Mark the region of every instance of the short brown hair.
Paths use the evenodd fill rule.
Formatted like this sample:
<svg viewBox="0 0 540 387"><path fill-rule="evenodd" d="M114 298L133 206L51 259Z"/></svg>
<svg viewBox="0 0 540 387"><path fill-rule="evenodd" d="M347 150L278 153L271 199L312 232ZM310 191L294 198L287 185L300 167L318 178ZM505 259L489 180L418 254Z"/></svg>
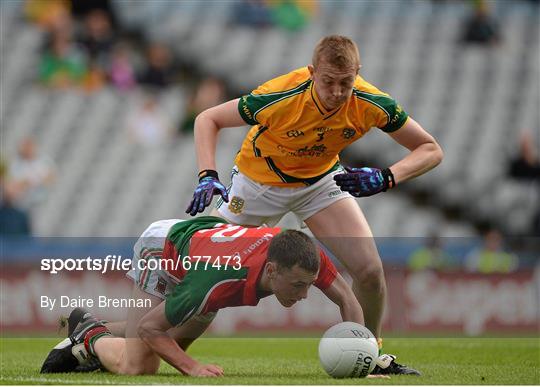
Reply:
<svg viewBox="0 0 540 387"><path fill-rule="evenodd" d="M317 67L321 60L325 61L329 64L341 70L359 66L360 62L358 47L350 38L339 35L331 35L323 38L316 45L313 53L312 62L313 66Z"/></svg>
<svg viewBox="0 0 540 387"><path fill-rule="evenodd" d="M319 270L320 260L319 252L317 247L309 237L303 232L295 230L285 230L273 237L269 245L267 257L268 261L277 263L278 269L283 268L290 269L296 265L305 270L311 273L315 273Z"/></svg>

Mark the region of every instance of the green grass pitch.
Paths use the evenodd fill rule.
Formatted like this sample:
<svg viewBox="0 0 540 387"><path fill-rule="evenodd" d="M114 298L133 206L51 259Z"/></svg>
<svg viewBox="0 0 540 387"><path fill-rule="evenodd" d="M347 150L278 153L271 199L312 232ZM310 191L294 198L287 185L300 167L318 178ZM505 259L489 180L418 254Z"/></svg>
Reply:
<svg viewBox="0 0 540 387"><path fill-rule="evenodd" d="M333 379L327 376L319 365L317 353L318 338L204 338L194 343L188 352L199 361L218 364L224 368L226 376L222 378L194 378L182 376L163 362L158 375L148 376L120 376L102 372L87 374L66 374L44 375L38 374L41 363L48 352L59 340L39 338L1 338L0 343L0 365L1 373L0 384L90 384L94 385L123 384L244 384L255 385L259 384L326 385L330 384L345 385L365 384L369 385L420 384L438 385L443 384L473 384L477 385L506 384L540 384L540 350L538 338L389 338L385 340L385 351L399 355L399 360L422 371L423 377L394 376L390 379Z"/></svg>

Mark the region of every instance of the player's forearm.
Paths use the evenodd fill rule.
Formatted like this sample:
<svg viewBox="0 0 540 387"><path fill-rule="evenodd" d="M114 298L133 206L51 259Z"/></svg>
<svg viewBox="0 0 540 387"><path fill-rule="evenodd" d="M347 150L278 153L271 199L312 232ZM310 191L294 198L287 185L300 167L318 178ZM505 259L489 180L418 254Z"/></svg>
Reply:
<svg viewBox="0 0 540 387"><path fill-rule="evenodd" d="M363 325L365 324L364 319L362 308L358 302L345 302L340 307L340 311L343 321L349 321L358 323Z"/></svg>
<svg viewBox="0 0 540 387"><path fill-rule="evenodd" d="M164 360L183 374L189 374L190 370L194 369L198 363L183 351L173 338L169 336L164 332L156 333L158 332L146 332L141 335L142 340L157 354Z"/></svg>
<svg viewBox="0 0 540 387"><path fill-rule="evenodd" d="M194 127L194 138L196 149L199 171L207 169L216 170L215 153L219 128L215 122L204 112L197 116Z"/></svg>
<svg viewBox="0 0 540 387"><path fill-rule="evenodd" d="M344 321L356 322L360 324L364 325L364 317L362 308L350 286L338 272L336 277L330 286L329 286L323 290L324 294L337 305L340 309L341 316Z"/></svg>
<svg viewBox="0 0 540 387"><path fill-rule="evenodd" d="M442 149L440 147L436 142L429 142L421 145L412 151L404 158L390 167L397 185L412 178L422 175L435 167L442 161L443 155Z"/></svg>

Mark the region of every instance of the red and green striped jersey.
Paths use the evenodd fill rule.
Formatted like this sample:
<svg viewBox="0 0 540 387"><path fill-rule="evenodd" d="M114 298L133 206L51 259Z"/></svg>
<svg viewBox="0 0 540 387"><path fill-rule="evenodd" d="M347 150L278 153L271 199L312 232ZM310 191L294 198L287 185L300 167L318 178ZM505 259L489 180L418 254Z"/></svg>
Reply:
<svg viewBox="0 0 540 387"><path fill-rule="evenodd" d="M268 247L272 238L282 230L276 227L271 228L267 227L250 228L225 223L222 219L213 217L201 217L189 221L178 223L171 228L165 243L162 260L168 260L167 273L178 282L173 291L166 299L165 311L168 321L173 325L181 325L193 316L206 314L227 307L257 305L262 298L271 294L262 294L256 287L265 265ZM324 252L320 250L320 270L314 285L321 289L327 288L334 280L337 274L335 266Z"/></svg>

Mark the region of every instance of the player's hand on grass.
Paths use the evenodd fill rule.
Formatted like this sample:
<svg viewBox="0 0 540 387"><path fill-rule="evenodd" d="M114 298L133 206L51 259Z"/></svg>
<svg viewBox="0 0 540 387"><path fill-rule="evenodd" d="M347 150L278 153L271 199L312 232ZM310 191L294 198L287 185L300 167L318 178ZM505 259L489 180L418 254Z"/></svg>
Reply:
<svg viewBox="0 0 540 387"><path fill-rule="evenodd" d="M217 172L213 171L204 171L199 174L199 183L194 192L192 200L186 210L191 216L195 216L199 212L203 212L211 203L213 196L217 194L221 195L224 201L228 203L228 194L226 188L219 180Z"/></svg>
<svg viewBox="0 0 540 387"><path fill-rule="evenodd" d="M395 186L394 178L392 172L388 169L381 170L377 168L370 168L366 167L360 168L354 168L345 166L346 173L342 173L334 175L334 179L341 190L347 192L356 197L364 197L371 196L380 192L384 192L389 188Z"/></svg>
<svg viewBox="0 0 540 387"><path fill-rule="evenodd" d="M219 366L211 364L205 364L197 363L191 370L186 373L190 376L199 377L218 377L223 376L223 369Z"/></svg>

